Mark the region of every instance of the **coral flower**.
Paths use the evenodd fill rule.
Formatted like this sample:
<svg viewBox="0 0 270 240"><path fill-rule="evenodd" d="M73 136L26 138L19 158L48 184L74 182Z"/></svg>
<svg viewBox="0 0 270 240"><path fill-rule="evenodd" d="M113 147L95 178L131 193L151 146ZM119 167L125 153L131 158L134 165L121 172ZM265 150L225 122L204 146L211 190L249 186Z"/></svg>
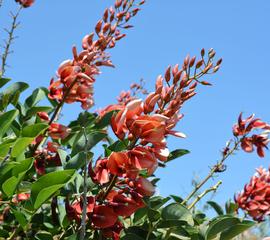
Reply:
<svg viewBox="0 0 270 240"><path fill-rule="evenodd" d="M56 123L52 123L49 128L48 131L49 129L49 134L52 139L62 139L66 138L69 134L70 133L70 129L67 127L63 125Z"/></svg>
<svg viewBox="0 0 270 240"><path fill-rule="evenodd" d="M239 207L247 212L254 220L261 221L268 215L270 215L270 174L268 170L262 168L258 168L256 173L251 179L249 183L245 185L244 190L239 194L235 196L235 200Z"/></svg>
<svg viewBox="0 0 270 240"><path fill-rule="evenodd" d="M32 6L32 5L34 2L34 0L14 0L23 6L25 8Z"/></svg>
<svg viewBox="0 0 270 240"><path fill-rule="evenodd" d="M93 210L93 212L90 216L90 218L94 226L98 228L107 228L113 226L117 221L118 217L111 207L107 206L100 205L96 205Z"/></svg>

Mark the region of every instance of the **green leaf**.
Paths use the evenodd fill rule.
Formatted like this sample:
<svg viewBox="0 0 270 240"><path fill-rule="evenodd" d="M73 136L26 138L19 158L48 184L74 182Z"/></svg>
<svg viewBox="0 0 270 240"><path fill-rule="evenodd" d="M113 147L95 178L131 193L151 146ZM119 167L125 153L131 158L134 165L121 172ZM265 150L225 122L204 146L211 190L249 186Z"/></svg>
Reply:
<svg viewBox="0 0 270 240"><path fill-rule="evenodd" d="M36 88L38 89L35 89L32 93L25 101L25 106L29 108L30 108L36 105L38 102L46 97L46 93L40 88Z"/></svg>
<svg viewBox="0 0 270 240"><path fill-rule="evenodd" d="M37 181L33 183L31 191L31 199L34 209L37 209L45 202L56 192L61 188L65 186L72 178L74 175L76 170L71 169L73 170L66 170L49 173L40 177Z"/></svg>
<svg viewBox="0 0 270 240"><path fill-rule="evenodd" d="M156 210L150 208L149 207L148 212L147 214L150 221L151 222L155 222L160 219L160 212Z"/></svg>
<svg viewBox="0 0 270 240"><path fill-rule="evenodd" d="M51 234L52 233L50 233L46 231L39 231L39 232L35 234L35 239L40 240L53 240L53 238Z"/></svg>
<svg viewBox="0 0 270 240"><path fill-rule="evenodd" d="M52 107L44 106L34 106L27 110L26 115L27 117L31 117L35 115L39 112L49 112L53 109Z"/></svg>
<svg viewBox="0 0 270 240"><path fill-rule="evenodd" d="M183 149L177 149L173 151L172 151L169 156L167 160L168 161L166 162L171 161L182 156L187 154L191 152L190 151Z"/></svg>
<svg viewBox="0 0 270 240"><path fill-rule="evenodd" d="M241 222L240 221L238 218L229 216L221 216L216 218L211 222L210 222L209 226L206 232L206 240L210 240L216 238L218 234L226 230L232 226L237 224Z"/></svg>
<svg viewBox="0 0 270 240"><path fill-rule="evenodd" d="M139 236L133 233L129 233L127 234L122 238L120 239L127 240L136 240L134 239L139 240L144 240L144 238L142 238Z"/></svg>
<svg viewBox="0 0 270 240"><path fill-rule="evenodd" d="M114 152L118 152L122 151L126 149L128 145L128 141L127 139L122 141L120 140L118 140L108 147L108 149Z"/></svg>
<svg viewBox="0 0 270 240"><path fill-rule="evenodd" d="M170 195L170 196L174 201L179 203L183 202L183 199L181 197L174 195Z"/></svg>
<svg viewBox="0 0 270 240"><path fill-rule="evenodd" d="M12 147L11 156L15 158L22 154L24 151L28 146L34 139L35 138L29 137L21 137L23 138L18 138L15 143L13 149Z"/></svg>
<svg viewBox="0 0 270 240"><path fill-rule="evenodd" d="M187 222L183 220L162 220L158 223L157 228L169 228L178 227L184 225L186 225Z"/></svg>
<svg viewBox="0 0 270 240"><path fill-rule="evenodd" d="M2 78L1 76L0 81L0 88L1 88L10 81L12 80L8 78Z"/></svg>
<svg viewBox="0 0 270 240"><path fill-rule="evenodd" d="M2 110L6 108L8 104L13 102L13 103L15 106L17 102L19 97L20 93L27 89L30 86L26 83L22 82L16 82L11 85L3 91L0 94L0 109Z"/></svg>
<svg viewBox="0 0 270 240"><path fill-rule="evenodd" d="M224 215L224 212L221 206L215 202L213 201L208 201L207 204L211 206L216 212L218 215Z"/></svg>
<svg viewBox="0 0 270 240"><path fill-rule="evenodd" d="M87 140L88 142L87 147L85 147L86 140L84 135L83 132L80 132L77 136L77 138L73 147L72 150L71 156L73 156L82 151L85 151L85 148L87 148L87 150L89 150L93 147L99 142L104 139L107 135L107 134L102 132L96 131L95 131L87 134Z"/></svg>
<svg viewBox="0 0 270 240"><path fill-rule="evenodd" d="M13 208L11 208L11 210L14 215L16 219L24 230L25 226L26 227L28 222L24 214L20 211L18 211Z"/></svg>
<svg viewBox="0 0 270 240"><path fill-rule="evenodd" d="M162 218L165 220L183 220L187 222L188 224L193 225L194 223L192 213L184 206L178 203L172 203L165 207L162 211Z"/></svg>
<svg viewBox="0 0 270 240"><path fill-rule="evenodd" d="M228 229L221 233L220 240L228 240L232 239L237 236L239 235L250 228L255 225L255 223L251 221L244 221L242 222L232 226Z"/></svg>
<svg viewBox="0 0 270 240"><path fill-rule="evenodd" d="M225 205L226 213L229 214L234 214L237 210L238 209L237 204L233 202L230 200L228 201L227 201Z"/></svg>
<svg viewBox="0 0 270 240"><path fill-rule="evenodd" d="M98 128L104 128L108 126L109 124L110 126L111 120L111 119L113 115L116 111L109 111L111 112L107 112L102 118L99 118L95 125Z"/></svg>
<svg viewBox="0 0 270 240"><path fill-rule="evenodd" d="M2 188L5 194L9 197L11 197L14 193L18 185L23 179L27 171L31 168L33 163L33 159L31 158L24 160L15 165L12 170L12 177L8 178L2 185Z"/></svg>
<svg viewBox="0 0 270 240"><path fill-rule="evenodd" d="M6 158L9 153L11 148L14 144L14 141L16 140L11 139L10 140L3 142L5 143L0 144L0 161L4 160L5 156Z"/></svg>
<svg viewBox="0 0 270 240"><path fill-rule="evenodd" d="M23 128L22 133L22 137L29 137L34 138L38 136L44 132L44 130L48 128L48 124L44 123L38 123L36 124L27 126Z"/></svg>
<svg viewBox="0 0 270 240"><path fill-rule="evenodd" d="M19 111L17 110L11 110L7 112L6 112L2 115L0 117L0 139L2 139L2 138L9 128L12 122L17 116L19 113Z"/></svg>
<svg viewBox="0 0 270 240"><path fill-rule="evenodd" d="M70 159L65 166L65 169L79 169L83 166L85 161L86 155L84 152L81 152L77 154Z"/></svg>

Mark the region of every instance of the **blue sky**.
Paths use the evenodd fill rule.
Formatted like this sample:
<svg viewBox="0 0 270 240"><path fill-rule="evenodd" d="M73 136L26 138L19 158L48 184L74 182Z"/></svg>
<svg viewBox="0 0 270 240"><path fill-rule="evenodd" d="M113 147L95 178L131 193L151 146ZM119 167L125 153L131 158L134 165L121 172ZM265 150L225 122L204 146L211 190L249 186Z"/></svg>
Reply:
<svg viewBox="0 0 270 240"><path fill-rule="evenodd" d="M256 3L252 0L224 1L207 0L203 1L193 0L188 1L170 0L149 0L143 7L143 11L132 20L135 27L127 32L127 37L119 43L117 47L111 51L112 59L117 68L103 70L103 74L98 77L95 87L96 107L102 107L114 102L115 98L122 89L128 89L130 84L143 78L149 90L153 89L156 77L164 72L169 64L181 63L186 54L199 55L200 49L214 48L218 56L224 59L220 72L208 79L213 83L214 87L199 87L197 96L187 103L182 110L186 117L179 123L177 128L188 135L187 140L177 139L170 139L170 150L177 148L188 148L192 153L169 164L167 168L158 171L158 175L161 179L158 190L164 195L173 194L184 196L191 190L191 180L195 175L201 177L205 176L209 170L209 166L215 164L220 157L220 151L231 136L231 127L242 110L246 115L253 113L270 123L269 96L270 83L268 71L269 67L270 39L269 29L270 15L270 2L266 0ZM109 0L78 0L74 1L62 0L36 0L35 6L23 11L20 18L21 25L17 32L18 37L13 48L15 54L10 56L8 63L11 67L5 73L15 81L27 81L31 86L31 90L41 85L48 86L51 78L62 61L71 57L71 48L73 44L80 46L82 37L87 33L91 32L106 6L112 5L113 1ZM266 152L266 158L260 160L255 153L249 154L241 152L227 161L228 170L210 184L214 184L220 178L223 182L216 199L221 202L233 197L235 191L240 190L254 172L255 168L261 165L265 167L269 166L270 153ZM0 21L1 27L10 25L8 11L16 9L15 1L9 0L4 0L4 7L0 9ZM79 105L65 106L61 121L65 123L75 118L80 110ZM2 40L5 36L2 30L1 35Z"/></svg>

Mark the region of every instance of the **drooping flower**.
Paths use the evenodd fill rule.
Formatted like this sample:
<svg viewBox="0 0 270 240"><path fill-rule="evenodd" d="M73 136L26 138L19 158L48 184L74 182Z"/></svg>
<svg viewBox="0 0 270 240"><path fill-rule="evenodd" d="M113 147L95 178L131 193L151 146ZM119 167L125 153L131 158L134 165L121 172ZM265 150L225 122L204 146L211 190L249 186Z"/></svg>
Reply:
<svg viewBox="0 0 270 240"><path fill-rule="evenodd" d="M238 205L238 207L247 212L254 220L259 221L263 221L266 216L270 214L270 174L269 170L263 169L262 167L257 170L256 174L252 177L249 183L245 185L244 190L240 193L235 196L235 201Z"/></svg>

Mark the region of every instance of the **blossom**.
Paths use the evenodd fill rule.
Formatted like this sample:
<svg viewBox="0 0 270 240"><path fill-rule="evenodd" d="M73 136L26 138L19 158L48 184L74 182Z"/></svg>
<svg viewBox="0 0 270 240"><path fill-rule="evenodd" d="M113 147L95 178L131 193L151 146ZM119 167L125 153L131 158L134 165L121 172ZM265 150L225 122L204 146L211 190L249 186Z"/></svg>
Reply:
<svg viewBox="0 0 270 240"><path fill-rule="evenodd" d="M233 132L235 136L243 136L247 134L256 129L269 129L269 125L266 123L257 118L255 120L255 115L253 114L246 119L242 119L242 114L241 112L238 118L238 122L233 126Z"/></svg>
<svg viewBox="0 0 270 240"><path fill-rule="evenodd" d="M120 238L120 234L124 227L123 224L119 221L117 221L114 225L107 228L103 228L102 231L102 235L107 238L112 238L114 240L119 240Z"/></svg>
<svg viewBox="0 0 270 240"><path fill-rule="evenodd" d="M146 148L145 147L137 146L129 152L130 159L132 163L132 164L136 169L141 170L146 169L149 176L152 175L157 168L158 167L158 163L156 158L154 154Z"/></svg>
<svg viewBox="0 0 270 240"><path fill-rule="evenodd" d="M44 112L38 112L37 114L42 121L48 122L50 120L49 117L48 113Z"/></svg>
<svg viewBox="0 0 270 240"><path fill-rule="evenodd" d="M238 207L242 209L248 213L254 220L261 221L268 215L270 215L270 174L269 170L263 169L262 167L257 170L256 174L252 177L249 183L245 185L244 189L242 192L235 196L235 200L238 205Z"/></svg>
<svg viewBox="0 0 270 240"><path fill-rule="evenodd" d="M48 130L49 132L50 137L53 139L62 139L66 138L69 134L70 133L70 129L67 127L63 125L56 123L51 123L51 125L50 125Z"/></svg>
<svg viewBox="0 0 270 240"><path fill-rule="evenodd" d="M108 160L106 157L105 159L101 159L97 160L95 166L94 171L89 163L89 170L88 168L89 174L94 182L97 182L101 184L105 184L105 183L109 182L109 171L107 167Z"/></svg>
<svg viewBox="0 0 270 240"><path fill-rule="evenodd" d="M94 226L98 228L107 228L113 226L117 221L118 217L116 213L114 211L112 207L108 206L100 205L96 205L93 210L93 211L89 216Z"/></svg>
<svg viewBox="0 0 270 240"><path fill-rule="evenodd" d="M246 119L242 119L242 113L241 113L238 118L238 122L233 126L233 132L234 136L239 137L240 137L241 147L244 151L249 152L253 152L255 146L259 157L264 157L264 148L268 149L267 148L267 145L269 141L268 137L268 133L270 129L270 125L264 122L257 118L254 118L254 114L250 116ZM259 134L255 134L251 135L249 134L254 130L259 130L257 129L265 130L265 131Z"/></svg>
<svg viewBox="0 0 270 240"><path fill-rule="evenodd" d="M32 6L32 4L33 4L35 0L14 0L17 2L25 8Z"/></svg>

